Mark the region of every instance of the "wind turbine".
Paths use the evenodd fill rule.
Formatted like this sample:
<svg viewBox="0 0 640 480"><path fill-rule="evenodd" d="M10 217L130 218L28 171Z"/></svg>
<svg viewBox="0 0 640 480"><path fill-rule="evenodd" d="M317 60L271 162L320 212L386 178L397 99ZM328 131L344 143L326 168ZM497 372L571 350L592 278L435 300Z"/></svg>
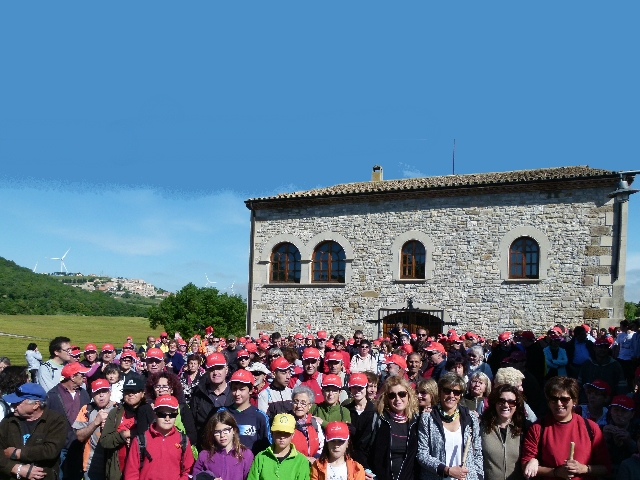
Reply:
<svg viewBox="0 0 640 480"><path fill-rule="evenodd" d="M205 277L207 281L206 285L205 286L206 289L210 284L215 284L218 282L214 282L210 281L206 273L205 272Z"/></svg>
<svg viewBox="0 0 640 480"><path fill-rule="evenodd" d="M65 264L64 265L64 260L70 249L71 248L69 248L62 257L50 258L52 260L60 260L61 262L60 272L62 272L64 267L64 270L67 274L68 272L68 271Z"/></svg>
<svg viewBox="0 0 640 480"><path fill-rule="evenodd" d="M35 273L37 268L38 262L36 262L36 264L33 270L33 273Z"/></svg>
<svg viewBox="0 0 640 480"><path fill-rule="evenodd" d="M231 284L230 288L232 295L235 295L234 288L235 282L232 282L232 286Z"/></svg>

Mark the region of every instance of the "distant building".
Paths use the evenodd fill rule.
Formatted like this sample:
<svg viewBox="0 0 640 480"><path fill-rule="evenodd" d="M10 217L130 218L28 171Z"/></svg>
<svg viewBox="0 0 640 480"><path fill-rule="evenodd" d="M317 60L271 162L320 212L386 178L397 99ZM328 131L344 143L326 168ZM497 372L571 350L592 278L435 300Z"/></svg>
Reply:
<svg viewBox="0 0 640 480"><path fill-rule="evenodd" d="M370 338L388 330L394 322L403 321L413 333L419 324L436 333L454 326L459 331L473 330L490 337L503 330L529 329L541 334L556 323L606 326L617 323L624 317L627 211L625 191L610 199L622 177L615 172L584 167L572 167L383 181L381 167L375 167L371 182L345 184L245 201L251 212L251 239L247 329L255 335L259 330L289 332L324 329L349 334L361 327Z"/></svg>

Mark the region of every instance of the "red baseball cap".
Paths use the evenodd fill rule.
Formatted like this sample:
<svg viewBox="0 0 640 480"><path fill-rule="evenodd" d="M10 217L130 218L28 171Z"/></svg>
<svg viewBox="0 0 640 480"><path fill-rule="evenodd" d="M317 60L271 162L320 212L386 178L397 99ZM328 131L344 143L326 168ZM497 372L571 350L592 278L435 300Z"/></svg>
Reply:
<svg viewBox="0 0 640 480"><path fill-rule="evenodd" d="M330 422L326 425L325 434L326 441L331 442L329 441L340 440L345 441L349 439L349 429L346 423L334 421L335 422Z"/></svg>
<svg viewBox="0 0 640 480"><path fill-rule="evenodd" d="M158 348L151 348L147 350L146 355L146 359L151 359L149 358L160 360L164 360L164 353Z"/></svg>
<svg viewBox="0 0 640 480"><path fill-rule="evenodd" d="M102 347L101 351L103 352L108 351L115 351L115 349L113 345L111 344L104 344Z"/></svg>
<svg viewBox="0 0 640 480"><path fill-rule="evenodd" d="M232 375L230 379L230 383L234 382L248 384L253 386L255 382L255 377L248 371L244 369L239 369Z"/></svg>
<svg viewBox="0 0 640 480"><path fill-rule="evenodd" d="M85 367L82 363L78 362L72 362L74 363L69 363L63 367L62 372L61 370L61 375L63 379L68 379L75 375L79 373L85 374L89 372L90 368Z"/></svg>
<svg viewBox="0 0 640 480"><path fill-rule="evenodd" d="M402 350L408 354L413 353L413 347L409 344L405 344L400 347Z"/></svg>
<svg viewBox="0 0 640 480"><path fill-rule="evenodd" d="M320 339L326 339L327 337L327 332L323 330L321 330L317 332L317 338Z"/></svg>
<svg viewBox="0 0 640 480"><path fill-rule="evenodd" d="M238 350L237 355L237 357L238 359L243 357L248 358L250 358L249 352L247 350L243 349L242 350Z"/></svg>
<svg viewBox="0 0 640 480"><path fill-rule="evenodd" d="M220 353L212 353L206 357L206 368L210 368L214 366L226 366L227 364L226 359L224 355Z"/></svg>
<svg viewBox="0 0 640 480"><path fill-rule="evenodd" d="M93 394L100 390L110 390L111 386L108 380L101 378L100 379L94 380L91 384L91 393Z"/></svg>
<svg viewBox="0 0 640 480"><path fill-rule="evenodd" d="M121 360L126 358L130 358L134 361L137 360L137 356L134 350L129 350L127 351L122 353L120 357Z"/></svg>
<svg viewBox="0 0 640 480"><path fill-rule="evenodd" d="M331 351L326 353L324 358L325 362L341 362L343 361L343 357L341 353L337 351Z"/></svg>
<svg viewBox="0 0 640 480"><path fill-rule="evenodd" d="M478 337L478 335L470 331L465 334L465 337L470 340L479 338Z"/></svg>
<svg viewBox="0 0 640 480"><path fill-rule="evenodd" d="M247 342L247 339L243 337L239 337L237 340L239 343L244 344Z"/></svg>
<svg viewBox="0 0 640 480"><path fill-rule="evenodd" d="M401 356L396 354L392 354L387 358L385 363L390 364L395 364L399 366L400 368L405 369L407 368L406 360Z"/></svg>
<svg viewBox="0 0 640 480"><path fill-rule="evenodd" d="M592 381L592 382L584 384L584 387L589 386L605 392L608 397L611 393L611 389L607 382L604 381L600 379L596 379Z"/></svg>
<svg viewBox="0 0 640 480"><path fill-rule="evenodd" d="M523 338L529 339L530 340L534 340L536 339L535 334L531 331L526 330L528 331L523 331L520 336Z"/></svg>
<svg viewBox="0 0 640 480"><path fill-rule="evenodd" d="M616 395L609 406L609 408L616 406L623 408L627 410L634 410L635 406L635 403L632 398L625 395Z"/></svg>
<svg viewBox="0 0 640 480"><path fill-rule="evenodd" d="M316 360L320 358L320 353L318 349L312 347L308 347L303 350L302 358L303 360L310 359L316 359Z"/></svg>
<svg viewBox="0 0 640 480"><path fill-rule="evenodd" d="M124 343L122 348L125 349L132 349L134 348L132 344L128 342L126 343Z"/></svg>
<svg viewBox="0 0 640 480"><path fill-rule="evenodd" d="M181 339L177 339L178 346L179 345L185 345L186 347L187 343L184 339L180 338Z"/></svg>
<svg viewBox="0 0 640 480"><path fill-rule="evenodd" d="M498 340L501 342L503 342L512 338L511 332L507 331L502 333L498 336Z"/></svg>
<svg viewBox="0 0 640 480"><path fill-rule="evenodd" d="M85 344L84 353L85 353L93 351L97 352L97 346L94 344L87 344L86 346Z"/></svg>
<svg viewBox="0 0 640 480"><path fill-rule="evenodd" d="M290 369L290 365L288 361L283 357L278 357L272 361L270 365L270 370L275 373L275 370L288 370Z"/></svg>
<svg viewBox="0 0 640 480"><path fill-rule="evenodd" d="M601 337L597 338L595 342L595 346L598 346L605 345L609 348L613 343L613 339L614 338L606 336L608 337Z"/></svg>
<svg viewBox="0 0 640 480"><path fill-rule="evenodd" d="M71 347L71 351L70 355L75 356L73 357L79 356L81 352L80 347L74 345L74 346Z"/></svg>
<svg viewBox="0 0 640 480"><path fill-rule="evenodd" d="M311 334L309 334L304 338L313 340L315 337Z"/></svg>
<svg viewBox="0 0 640 480"><path fill-rule="evenodd" d="M343 384L342 380L339 375L328 374L324 374L322 377L321 386L322 388L330 386L334 386L338 388L342 388Z"/></svg>
<svg viewBox="0 0 640 480"><path fill-rule="evenodd" d="M167 408L174 410L178 410L179 404L177 398L171 395L163 395L156 398L153 405L153 409L155 410L162 407Z"/></svg>
<svg viewBox="0 0 640 480"><path fill-rule="evenodd" d="M350 387L354 386L363 387L367 387L368 383L368 379L366 375L363 373L354 373L349 376L348 386Z"/></svg>
<svg viewBox="0 0 640 480"><path fill-rule="evenodd" d="M429 352L430 351L435 351L441 353L446 353L444 346L441 343L437 342L431 342L425 349L425 351Z"/></svg>
<svg viewBox="0 0 640 480"><path fill-rule="evenodd" d="M168 337L168 336L167 332L162 332L160 335L161 339L163 337Z"/></svg>
<svg viewBox="0 0 640 480"><path fill-rule="evenodd" d="M246 344L246 349L249 353L253 353L257 352L257 346L255 343L251 343L251 342Z"/></svg>
<svg viewBox="0 0 640 480"><path fill-rule="evenodd" d="M302 334L303 333L296 333L294 336L294 338L298 339L302 339L304 338Z"/></svg>

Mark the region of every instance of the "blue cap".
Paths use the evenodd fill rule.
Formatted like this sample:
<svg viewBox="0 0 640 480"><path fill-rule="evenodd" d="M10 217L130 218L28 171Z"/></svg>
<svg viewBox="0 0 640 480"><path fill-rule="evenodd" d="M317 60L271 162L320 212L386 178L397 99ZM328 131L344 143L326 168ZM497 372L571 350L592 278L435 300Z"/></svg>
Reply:
<svg viewBox="0 0 640 480"><path fill-rule="evenodd" d="M47 394L43 387L35 383L25 383L17 388L15 392L10 394L5 395L1 398L8 404L15 404L20 403L25 400L38 400L42 401L45 400Z"/></svg>

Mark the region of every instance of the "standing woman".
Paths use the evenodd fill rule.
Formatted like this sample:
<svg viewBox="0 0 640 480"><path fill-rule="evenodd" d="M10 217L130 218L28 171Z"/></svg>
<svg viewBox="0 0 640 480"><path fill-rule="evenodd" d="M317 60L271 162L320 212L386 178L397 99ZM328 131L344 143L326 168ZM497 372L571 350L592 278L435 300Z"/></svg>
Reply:
<svg viewBox="0 0 640 480"><path fill-rule="evenodd" d="M422 467L422 480L438 480L444 477L471 480L483 480L483 461L481 439L478 418L465 407L458 404L465 390L465 382L461 376L452 372L443 374L438 383L439 391L439 405L429 414L422 414L419 427L417 460ZM464 466L461 466L464 447L470 440L470 445Z"/></svg>
<svg viewBox="0 0 640 480"><path fill-rule="evenodd" d="M430 378L421 380L416 386L417 399L420 414L425 413L430 413L437 404L438 402L438 389L437 382L433 379Z"/></svg>
<svg viewBox="0 0 640 480"><path fill-rule="evenodd" d="M611 473L611 462L603 434L596 423L573 413L573 408L578 400L579 388L576 380L568 377L556 377L549 380L545 386L544 391L551 413L538 421L527 431L523 447L522 462L525 478L537 476L568 478L572 477L577 480L592 477L605 477ZM574 459L569 461L570 442L575 442Z"/></svg>
<svg viewBox="0 0 640 480"><path fill-rule="evenodd" d="M38 350L36 343L30 343L27 348L25 355L26 360L31 378L31 382L35 382L36 375L39 368L42 362L42 354Z"/></svg>
<svg viewBox="0 0 640 480"><path fill-rule="evenodd" d="M187 403L190 401L192 392L198 385L203 378L206 371L202 367L202 358L200 354L196 353L192 353L187 359L185 367L180 375L180 381L184 395L185 400Z"/></svg>
<svg viewBox="0 0 640 480"><path fill-rule="evenodd" d="M481 416L481 432L485 480L520 480L524 478L521 466L522 443L527 426L523 396L516 387L506 384L497 387L489 397L489 406Z"/></svg>
<svg viewBox="0 0 640 480"><path fill-rule="evenodd" d="M485 409L486 400L489 396L491 392L491 383L489 377L481 371L476 371L469 379L467 392L465 394L462 400L461 404L481 415Z"/></svg>
<svg viewBox="0 0 640 480"><path fill-rule="evenodd" d="M370 469L375 475L376 480L413 480L419 468L415 460L418 446L417 431L419 417L418 412L417 399L414 391L406 380L399 376L392 376L382 385L380 394L377 401L377 413L374 417L371 432L367 435L362 437L358 448L362 454L358 457L366 460L365 469ZM366 474L368 480L374 478L370 472Z"/></svg>

